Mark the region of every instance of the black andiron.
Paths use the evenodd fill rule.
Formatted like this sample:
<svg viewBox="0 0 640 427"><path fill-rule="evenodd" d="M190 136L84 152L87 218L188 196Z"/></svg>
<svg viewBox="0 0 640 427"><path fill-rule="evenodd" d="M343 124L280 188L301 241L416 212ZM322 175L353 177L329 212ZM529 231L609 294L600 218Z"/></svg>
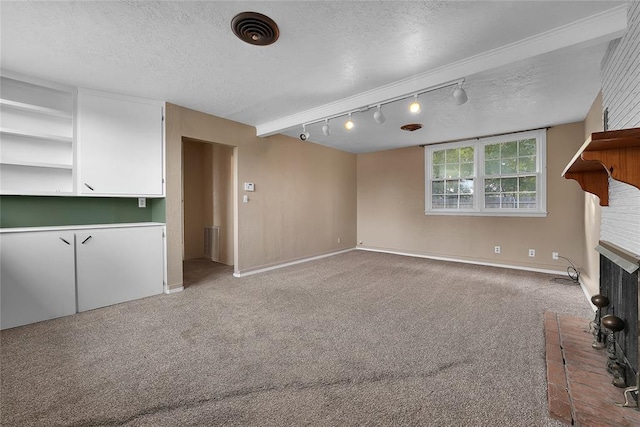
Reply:
<svg viewBox="0 0 640 427"><path fill-rule="evenodd" d="M603 327L609 331L607 336L608 352L607 371L612 374L614 378L612 384L617 387L626 387L624 376L624 367L617 361L615 337L615 333L624 329L625 325L624 321L618 317L610 314L603 317L601 321Z"/></svg>
<svg viewBox="0 0 640 427"><path fill-rule="evenodd" d="M609 305L609 299L605 296L599 294L595 295L591 298L592 303L597 307L596 313L593 321L588 325L594 336L594 340L591 346L596 349L602 349L606 347L601 329L600 323L602 316L602 308Z"/></svg>

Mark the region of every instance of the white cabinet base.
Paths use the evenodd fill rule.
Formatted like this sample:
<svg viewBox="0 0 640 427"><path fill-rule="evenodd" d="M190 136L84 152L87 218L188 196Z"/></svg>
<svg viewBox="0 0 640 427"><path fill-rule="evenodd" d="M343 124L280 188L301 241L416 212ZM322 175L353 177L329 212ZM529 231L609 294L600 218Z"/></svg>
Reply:
<svg viewBox="0 0 640 427"><path fill-rule="evenodd" d="M70 231L52 232L9 233L0 235L0 328L5 329L76 313L74 262L74 233Z"/></svg>
<svg viewBox="0 0 640 427"><path fill-rule="evenodd" d="M138 227L140 228L104 229L83 230L76 232L77 258L77 279L78 311L83 311L158 294L163 293L163 246L162 227Z"/></svg>

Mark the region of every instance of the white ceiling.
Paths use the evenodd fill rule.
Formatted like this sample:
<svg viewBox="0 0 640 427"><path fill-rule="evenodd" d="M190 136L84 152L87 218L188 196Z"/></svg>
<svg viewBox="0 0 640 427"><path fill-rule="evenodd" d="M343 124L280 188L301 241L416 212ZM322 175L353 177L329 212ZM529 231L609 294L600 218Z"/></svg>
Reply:
<svg viewBox="0 0 640 427"><path fill-rule="evenodd" d="M470 102L457 107L451 97L452 87L419 96L424 109L420 116L409 116L405 100L383 106L387 122L378 126L372 118L373 110L352 115L357 127L349 133L342 128L344 116L331 121L332 136L324 137L320 130L322 123L308 126L311 141L352 152L366 152L538 127L582 120L600 88L600 64L609 41L621 34L620 15L626 24L625 2L593 1L358 2L354 1L222 2L0 2L1 68L60 83L166 101L257 127L260 135L278 132L297 137L306 123L378 102L463 77ZM248 45L237 39L230 29L231 18L242 11L257 11L277 21L281 36L275 44L263 47ZM405 123L423 123L422 130L411 133L398 130Z"/></svg>

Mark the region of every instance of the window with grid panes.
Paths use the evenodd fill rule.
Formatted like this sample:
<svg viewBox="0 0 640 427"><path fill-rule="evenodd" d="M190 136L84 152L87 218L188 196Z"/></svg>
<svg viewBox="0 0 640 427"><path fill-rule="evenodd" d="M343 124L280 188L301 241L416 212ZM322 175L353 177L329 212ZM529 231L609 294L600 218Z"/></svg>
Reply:
<svg viewBox="0 0 640 427"><path fill-rule="evenodd" d="M546 131L541 130L446 144L426 145L425 150L426 193L425 214L452 214L522 216L546 216L546 179L545 172Z"/></svg>

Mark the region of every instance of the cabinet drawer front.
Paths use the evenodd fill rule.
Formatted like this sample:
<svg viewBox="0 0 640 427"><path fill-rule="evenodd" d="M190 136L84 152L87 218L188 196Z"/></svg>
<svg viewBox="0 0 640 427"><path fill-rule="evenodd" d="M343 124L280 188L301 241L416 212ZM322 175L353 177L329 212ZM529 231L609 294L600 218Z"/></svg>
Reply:
<svg viewBox="0 0 640 427"><path fill-rule="evenodd" d="M88 230L76 233L76 242L78 311L83 311L158 294L163 293L163 248L162 227L142 227L138 228Z"/></svg>
<svg viewBox="0 0 640 427"><path fill-rule="evenodd" d="M33 232L2 234L0 238L1 253L0 262L0 297L1 325L2 329L23 325L75 313L76 309L74 263L74 236L72 231L62 232Z"/></svg>

